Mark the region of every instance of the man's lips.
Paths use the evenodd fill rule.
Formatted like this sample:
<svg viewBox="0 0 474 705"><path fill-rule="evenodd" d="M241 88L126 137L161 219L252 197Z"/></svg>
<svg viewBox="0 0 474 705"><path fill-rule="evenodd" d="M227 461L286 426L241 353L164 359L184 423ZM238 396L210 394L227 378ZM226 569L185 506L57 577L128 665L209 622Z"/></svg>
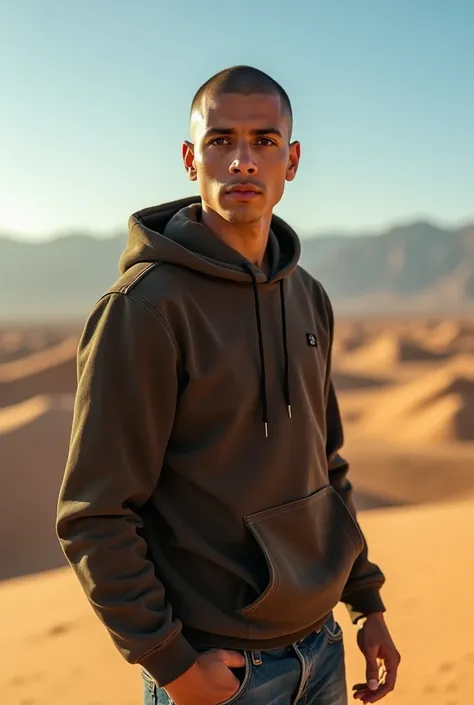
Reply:
<svg viewBox="0 0 474 705"><path fill-rule="evenodd" d="M252 184L236 184L236 185L229 187L226 192L229 195L238 200L250 200L260 195L261 195L262 191L257 187Z"/></svg>
<svg viewBox="0 0 474 705"><path fill-rule="evenodd" d="M240 190L233 190L226 194L235 200L244 201L253 200L261 195L260 192L248 190L244 191Z"/></svg>
<svg viewBox="0 0 474 705"><path fill-rule="evenodd" d="M246 184L244 183L242 184L238 184L231 186L228 188L228 192L238 191L249 192L247 191L252 191L257 193L261 192L259 188L254 185L250 183Z"/></svg>

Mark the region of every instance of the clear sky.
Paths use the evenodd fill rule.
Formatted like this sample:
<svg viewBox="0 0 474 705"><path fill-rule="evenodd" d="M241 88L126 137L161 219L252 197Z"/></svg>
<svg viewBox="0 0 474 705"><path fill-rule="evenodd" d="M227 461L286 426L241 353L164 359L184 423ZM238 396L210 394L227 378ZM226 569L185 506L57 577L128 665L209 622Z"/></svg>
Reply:
<svg viewBox="0 0 474 705"><path fill-rule="evenodd" d="M456 225L474 217L474 0L242 0L236 4L206 0L14 0L0 0L0 230L40 237L62 230L82 229L102 233L124 228L131 211L193 193L196 187L187 181L180 157L181 140L188 137L188 110L193 94L204 81L220 69L239 63L252 64L271 74L289 92L295 114L295 137L303 143L300 171L276 210L304 235L327 231L376 229L413 218L427 217L443 224Z"/></svg>

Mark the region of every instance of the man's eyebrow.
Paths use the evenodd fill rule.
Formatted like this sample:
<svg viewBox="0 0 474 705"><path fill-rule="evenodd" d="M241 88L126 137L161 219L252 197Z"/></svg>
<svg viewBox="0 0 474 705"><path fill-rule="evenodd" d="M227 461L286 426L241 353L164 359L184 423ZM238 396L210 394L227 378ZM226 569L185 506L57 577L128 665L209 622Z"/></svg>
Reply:
<svg viewBox="0 0 474 705"><path fill-rule="evenodd" d="M212 135L221 135L225 136L234 135L237 131L233 128L221 127L215 126L211 126L205 131L204 135L206 138ZM268 127L264 128L260 128L251 130L250 134L257 136L274 135L282 138L283 136L281 130L275 127Z"/></svg>
<svg viewBox="0 0 474 705"><path fill-rule="evenodd" d="M251 131L251 134L262 136L270 134L272 134L276 136L283 137L281 130L275 127L266 127L268 128L264 128L256 129Z"/></svg>

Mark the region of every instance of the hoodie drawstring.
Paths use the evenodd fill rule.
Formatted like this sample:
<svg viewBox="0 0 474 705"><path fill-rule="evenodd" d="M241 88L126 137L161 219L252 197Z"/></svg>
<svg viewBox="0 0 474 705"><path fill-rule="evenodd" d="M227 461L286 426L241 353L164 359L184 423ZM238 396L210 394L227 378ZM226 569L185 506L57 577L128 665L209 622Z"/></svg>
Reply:
<svg viewBox="0 0 474 705"><path fill-rule="evenodd" d="M284 281L282 278L279 283L280 289L281 310L283 343L285 364L284 380L285 388L285 398L289 418L291 419L292 415L289 381L289 361L287 337L286 312L284 285Z"/></svg>
<svg viewBox="0 0 474 705"><path fill-rule="evenodd" d="M253 271L247 264L245 268L251 278L254 297L257 329L260 359L260 389L264 427L266 437L268 437L268 406L266 382L266 375L265 360L260 308L257 280ZM292 417L291 403L289 381L289 359L287 337L286 306L285 305L284 280L279 281L280 292L283 348L284 352L284 391L289 419Z"/></svg>

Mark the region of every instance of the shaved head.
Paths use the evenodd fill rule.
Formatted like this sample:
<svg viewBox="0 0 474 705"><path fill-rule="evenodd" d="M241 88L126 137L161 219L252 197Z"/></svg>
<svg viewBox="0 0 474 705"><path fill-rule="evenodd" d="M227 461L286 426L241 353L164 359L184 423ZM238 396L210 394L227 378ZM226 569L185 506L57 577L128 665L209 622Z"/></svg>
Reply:
<svg viewBox="0 0 474 705"><path fill-rule="evenodd" d="M238 65L223 70L208 79L198 90L193 99L190 112L191 124L195 113L202 115L205 111L208 104L214 101L221 94L239 94L245 96L256 94L274 95L279 97L282 112L289 121L289 133L291 137L293 117L291 105L288 95L280 85L268 75L258 69L245 65Z"/></svg>

